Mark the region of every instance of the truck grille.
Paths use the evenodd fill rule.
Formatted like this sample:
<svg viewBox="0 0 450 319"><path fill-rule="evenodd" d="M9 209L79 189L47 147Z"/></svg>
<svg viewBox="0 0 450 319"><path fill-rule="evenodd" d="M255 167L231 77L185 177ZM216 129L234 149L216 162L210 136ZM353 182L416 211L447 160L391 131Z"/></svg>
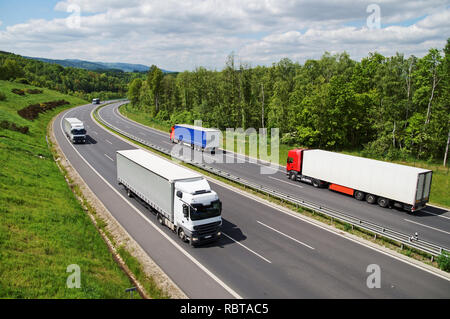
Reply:
<svg viewBox="0 0 450 319"><path fill-rule="evenodd" d="M193 227L195 232L200 236L211 233L216 232L220 224L220 220L219 222L216 222L202 225L198 225Z"/></svg>

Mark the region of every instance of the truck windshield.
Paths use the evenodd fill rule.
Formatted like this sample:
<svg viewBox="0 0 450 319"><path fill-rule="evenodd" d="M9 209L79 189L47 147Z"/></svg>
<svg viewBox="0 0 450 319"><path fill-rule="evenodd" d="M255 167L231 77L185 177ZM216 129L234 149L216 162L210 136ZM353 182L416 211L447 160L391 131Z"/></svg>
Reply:
<svg viewBox="0 0 450 319"><path fill-rule="evenodd" d="M73 129L72 132L73 135L84 135L86 134L86 130L84 129Z"/></svg>
<svg viewBox="0 0 450 319"><path fill-rule="evenodd" d="M193 209L191 209L190 214L191 220L198 220L210 218L222 215L221 214L222 204L220 200L217 200L210 203L212 204L209 205L196 204L192 204Z"/></svg>

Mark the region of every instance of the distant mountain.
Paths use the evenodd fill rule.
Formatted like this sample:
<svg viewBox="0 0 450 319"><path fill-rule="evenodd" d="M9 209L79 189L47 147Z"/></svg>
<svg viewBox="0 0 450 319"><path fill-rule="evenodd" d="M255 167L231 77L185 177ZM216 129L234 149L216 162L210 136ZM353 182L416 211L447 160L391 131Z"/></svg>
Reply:
<svg viewBox="0 0 450 319"><path fill-rule="evenodd" d="M27 58L37 60L44 62L56 64L60 65L64 67L71 67L85 69L94 71L109 70L120 70L124 72L147 72L149 69L149 67L141 64L117 63L93 62L75 59L69 59L59 60L42 58L32 57L24 57ZM160 69L165 73L174 73L176 72Z"/></svg>

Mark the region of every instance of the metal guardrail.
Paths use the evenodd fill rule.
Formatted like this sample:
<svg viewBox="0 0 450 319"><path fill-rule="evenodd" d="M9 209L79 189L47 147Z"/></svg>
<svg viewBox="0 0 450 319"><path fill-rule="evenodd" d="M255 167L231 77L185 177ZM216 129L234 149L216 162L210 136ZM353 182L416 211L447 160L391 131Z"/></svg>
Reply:
<svg viewBox="0 0 450 319"><path fill-rule="evenodd" d="M438 245L421 239L413 235L408 235L404 233L390 229L372 222L365 221L340 211L299 198L294 198L293 196L279 192L263 185L254 183L202 163L195 162L189 159L181 158L177 158L180 160L216 175L240 184L255 190L272 196L295 205L303 207L327 216L332 219L335 219L371 232L375 234L375 238L378 235L400 242L403 248L404 245L427 253L435 257L440 255L445 251L450 251L450 249ZM157 145L155 145L120 129L102 119L99 113L98 118L104 125L117 132L135 141L159 151L167 155L173 156L170 151Z"/></svg>

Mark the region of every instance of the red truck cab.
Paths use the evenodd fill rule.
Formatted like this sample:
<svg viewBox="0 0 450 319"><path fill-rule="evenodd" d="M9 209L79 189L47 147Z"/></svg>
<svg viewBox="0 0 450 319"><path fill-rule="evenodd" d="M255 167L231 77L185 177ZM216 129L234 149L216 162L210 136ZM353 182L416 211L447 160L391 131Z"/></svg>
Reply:
<svg viewBox="0 0 450 319"><path fill-rule="evenodd" d="M299 173L297 174L301 174L301 169L302 157L304 149L294 149L289 151L287 160L286 169L287 174L290 175L290 173L295 172Z"/></svg>
<svg viewBox="0 0 450 319"><path fill-rule="evenodd" d="M170 133L170 141L174 142L174 137L175 131L174 127L175 128L173 125L169 131Z"/></svg>

